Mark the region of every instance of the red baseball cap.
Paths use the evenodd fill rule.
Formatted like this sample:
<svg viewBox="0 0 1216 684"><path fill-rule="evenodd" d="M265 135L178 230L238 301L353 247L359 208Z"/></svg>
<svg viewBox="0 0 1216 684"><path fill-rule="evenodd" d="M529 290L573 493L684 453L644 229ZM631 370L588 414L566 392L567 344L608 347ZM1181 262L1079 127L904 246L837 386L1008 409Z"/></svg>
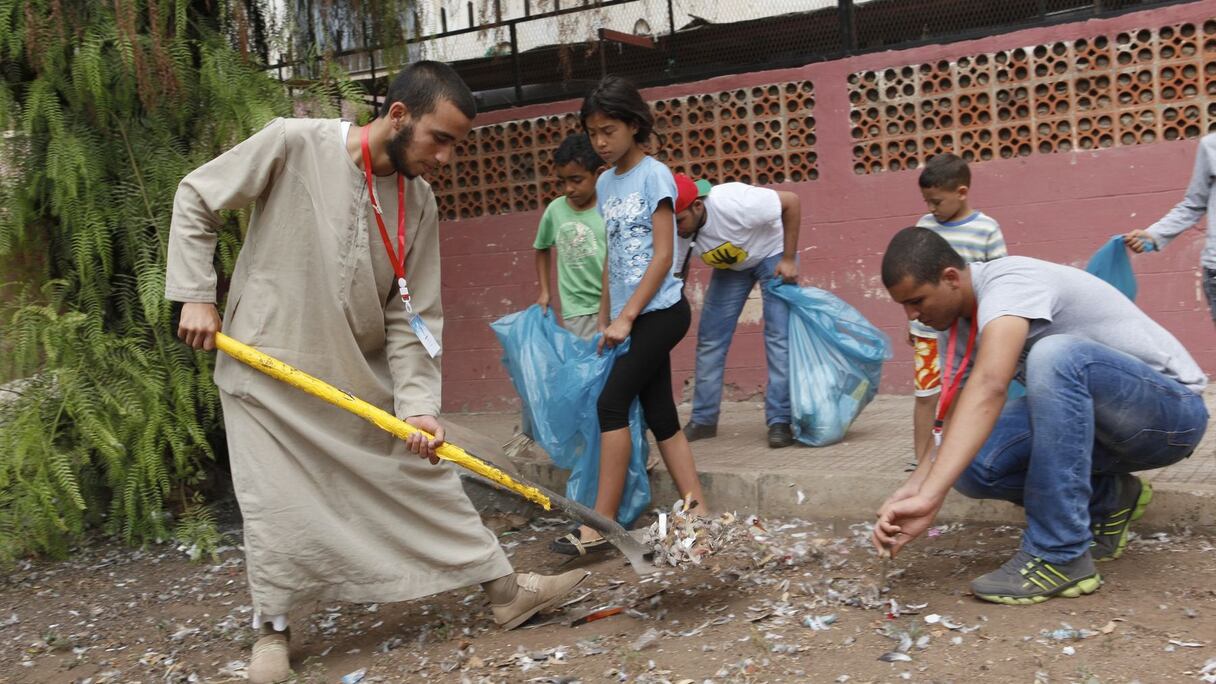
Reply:
<svg viewBox="0 0 1216 684"><path fill-rule="evenodd" d="M677 195L674 208L677 214L682 212L689 208L696 199L708 195L711 186L706 180L694 181L686 175L681 173L673 173L677 189Z"/></svg>

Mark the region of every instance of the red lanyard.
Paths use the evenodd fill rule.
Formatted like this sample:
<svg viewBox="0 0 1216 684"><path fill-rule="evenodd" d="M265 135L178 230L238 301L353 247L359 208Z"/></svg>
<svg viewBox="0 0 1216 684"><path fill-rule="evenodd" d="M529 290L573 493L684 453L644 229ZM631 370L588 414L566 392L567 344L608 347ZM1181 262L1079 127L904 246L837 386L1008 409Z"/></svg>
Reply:
<svg viewBox="0 0 1216 684"><path fill-rule="evenodd" d="M966 349L963 358L956 367L952 369L956 348L958 329L957 320L952 326L945 362L942 369L942 394L940 398L933 433L936 444L940 446L944 420L961 386L963 374L971 360L976 338L976 324L975 320L976 312L973 312Z"/></svg>
<svg viewBox="0 0 1216 684"><path fill-rule="evenodd" d="M374 211L377 224L392 267L396 275L401 298L408 311L412 313L412 309L405 270L406 244L406 202L403 177L397 173L398 208L397 227L397 249L394 250L382 216L382 208L375 194L370 151L368 126L363 126L361 133L361 143L365 174L370 200Z"/></svg>

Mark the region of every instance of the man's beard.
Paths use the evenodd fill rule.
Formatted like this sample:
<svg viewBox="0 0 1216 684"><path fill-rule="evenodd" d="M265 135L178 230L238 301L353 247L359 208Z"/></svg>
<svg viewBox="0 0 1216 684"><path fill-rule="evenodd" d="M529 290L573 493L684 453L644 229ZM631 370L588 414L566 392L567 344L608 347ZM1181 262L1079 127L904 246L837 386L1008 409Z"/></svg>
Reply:
<svg viewBox="0 0 1216 684"><path fill-rule="evenodd" d="M398 133L389 139L386 150L389 160L396 172L411 180L418 175L409 171L407 151L413 138L414 126L411 122L404 125Z"/></svg>

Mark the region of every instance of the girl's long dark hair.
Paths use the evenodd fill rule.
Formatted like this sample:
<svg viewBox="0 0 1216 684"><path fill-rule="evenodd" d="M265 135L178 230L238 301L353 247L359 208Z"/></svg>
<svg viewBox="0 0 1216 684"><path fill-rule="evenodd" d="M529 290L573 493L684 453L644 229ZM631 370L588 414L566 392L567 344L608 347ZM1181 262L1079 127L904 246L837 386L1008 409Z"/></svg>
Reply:
<svg viewBox="0 0 1216 684"><path fill-rule="evenodd" d="M654 120L652 112L635 85L625 78L610 75L603 78L599 83L584 99L580 112L580 118L585 130L587 118L593 114L599 114L637 126L637 131L634 135L634 140L639 144L645 144L649 139L654 129Z"/></svg>

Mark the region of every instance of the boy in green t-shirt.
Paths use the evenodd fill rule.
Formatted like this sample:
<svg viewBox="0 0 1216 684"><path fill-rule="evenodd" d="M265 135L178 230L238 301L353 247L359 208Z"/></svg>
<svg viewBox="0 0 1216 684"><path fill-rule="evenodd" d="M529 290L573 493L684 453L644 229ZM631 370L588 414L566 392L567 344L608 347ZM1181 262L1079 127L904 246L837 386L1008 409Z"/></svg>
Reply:
<svg viewBox="0 0 1216 684"><path fill-rule="evenodd" d="M564 195L552 201L543 214L534 244L540 293L537 302L542 308L549 308L551 297L550 273L551 269L550 249L556 244L558 255L557 279L564 327L583 338L590 338L597 332L606 244L604 223L596 207L596 181L604 162L594 150L586 133L568 135L554 154L556 174L564 187Z"/></svg>

